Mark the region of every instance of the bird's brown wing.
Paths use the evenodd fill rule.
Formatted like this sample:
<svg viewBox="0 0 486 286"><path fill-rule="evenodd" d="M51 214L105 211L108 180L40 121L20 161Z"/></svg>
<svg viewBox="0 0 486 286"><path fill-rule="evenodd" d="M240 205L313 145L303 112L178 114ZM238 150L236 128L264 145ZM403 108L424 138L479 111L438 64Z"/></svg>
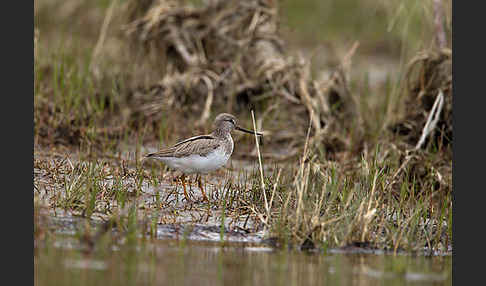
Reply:
<svg viewBox="0 0 486 286"><path fill-rule="evenodd" d="M146 157L176 157L178 158L187 156L193 154L198 154L202 156L207 156L208 153L216 149L220 146L220 142L214 137L210 135L202 135L198 136L192 137L177 143L173 146L165 149L159 150L158 152L147 154Z"/></svg>

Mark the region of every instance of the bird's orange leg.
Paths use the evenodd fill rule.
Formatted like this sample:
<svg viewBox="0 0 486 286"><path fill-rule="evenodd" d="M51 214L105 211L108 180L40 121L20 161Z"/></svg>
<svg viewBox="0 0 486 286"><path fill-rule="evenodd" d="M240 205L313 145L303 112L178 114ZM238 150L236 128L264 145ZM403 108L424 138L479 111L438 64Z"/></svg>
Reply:
<svg viewBox="0 0 486 286"><path fill-rule="evenodd" d="M186 190L185 179L185 175L183 175L185 174L181 175L180 180L181 178L181 182L183 186L184 195L187 201L190 202L192 201L190 200Z"/></svg>
<svg viewBox="0 0 486 286"><path fill-rule="evenodd" d="M208 203L209 201L204 191L203 184L202 186L201 179L201 175L199 175L198 178L198 186L201 190L203 196L203 200L207 201Z"/></svg>

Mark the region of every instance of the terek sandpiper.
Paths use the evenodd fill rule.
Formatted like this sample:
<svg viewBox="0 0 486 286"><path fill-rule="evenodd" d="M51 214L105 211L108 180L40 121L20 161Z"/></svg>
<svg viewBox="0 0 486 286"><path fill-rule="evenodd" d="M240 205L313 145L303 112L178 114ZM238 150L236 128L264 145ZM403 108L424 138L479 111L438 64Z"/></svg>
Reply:
<svg viewBox="0 0 486 286"><path fill-rule="evenodd" d="M235 129L241 131L252 134L263 136L263 134L245 129L238 125L235 116L227 113L221 113L215 119L213 125L214 129L212 133L205 135L201 135L189 138L177 143L171 147L147 154L144 158L150 158L160 160L169 167L180 171L184 174L180 177L182 183L186 200L191 201L187 195L185 181L185 175L196 173L198 175L198 185L202 193L204 200L209 201L204 191L201 181L201 174L205 174L218 169L225 165L233 151L234 143L230 133Z"/></svg>

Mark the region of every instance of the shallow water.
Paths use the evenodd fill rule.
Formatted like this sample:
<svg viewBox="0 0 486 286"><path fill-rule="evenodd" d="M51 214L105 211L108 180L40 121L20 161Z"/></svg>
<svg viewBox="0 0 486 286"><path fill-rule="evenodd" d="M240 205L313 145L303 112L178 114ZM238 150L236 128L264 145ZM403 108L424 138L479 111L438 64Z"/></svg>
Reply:
<svg viewBox="0 0 486 286"><path fill-rule="evenodd" d="M100 248L90 254L86 254L72 246L77 243L67 243L67 238L65 243L37 248L34 257L35 285L78 285L82 284L99 285L143 284L174 285L362 285L452 285L452 256L433 257L402 255L351 254L347 253L309 253L298 251L279 250L255 244L200 242L185 240L154 240L142 246L131 247L127 245L119 248L104 249Z"/></svg>
<svg viewBox="0 0 486 286"><path fill-rule="evenodd" d="M256 237L249 237L228 231L224 231L225 242L219 241L220 229L208 226L194 225L188 230L180 225L159 225L155 239L130 239L126 236L120 241L112 241L109 235L100 238L91 250L84 244L77 231L86 220L66 215L47 218L47 228L55 230L55 235L35 245L34 260L35 285L78 285L82 284L97 285L145 284L170 285L313 285L377 285L452 285L452 255L428 256L405 253L394 255L381 251L359 251L351 248L305 251L278 249L269 246ZM99 225L92 220L93 226Z"/></svg>

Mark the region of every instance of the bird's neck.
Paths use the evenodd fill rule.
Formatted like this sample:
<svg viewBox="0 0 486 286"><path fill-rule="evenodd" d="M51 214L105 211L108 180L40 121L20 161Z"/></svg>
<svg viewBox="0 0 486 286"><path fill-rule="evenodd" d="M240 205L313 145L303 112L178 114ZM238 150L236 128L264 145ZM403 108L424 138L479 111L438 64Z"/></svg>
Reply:
<svg viewBox="0 0 486 286"><path fill-rule="evenodd" d="M218 138L225 139L229 137L231 138L230 132L226 131L228 130L220 129L215 129L212 133L213 136Z"/></svg>

